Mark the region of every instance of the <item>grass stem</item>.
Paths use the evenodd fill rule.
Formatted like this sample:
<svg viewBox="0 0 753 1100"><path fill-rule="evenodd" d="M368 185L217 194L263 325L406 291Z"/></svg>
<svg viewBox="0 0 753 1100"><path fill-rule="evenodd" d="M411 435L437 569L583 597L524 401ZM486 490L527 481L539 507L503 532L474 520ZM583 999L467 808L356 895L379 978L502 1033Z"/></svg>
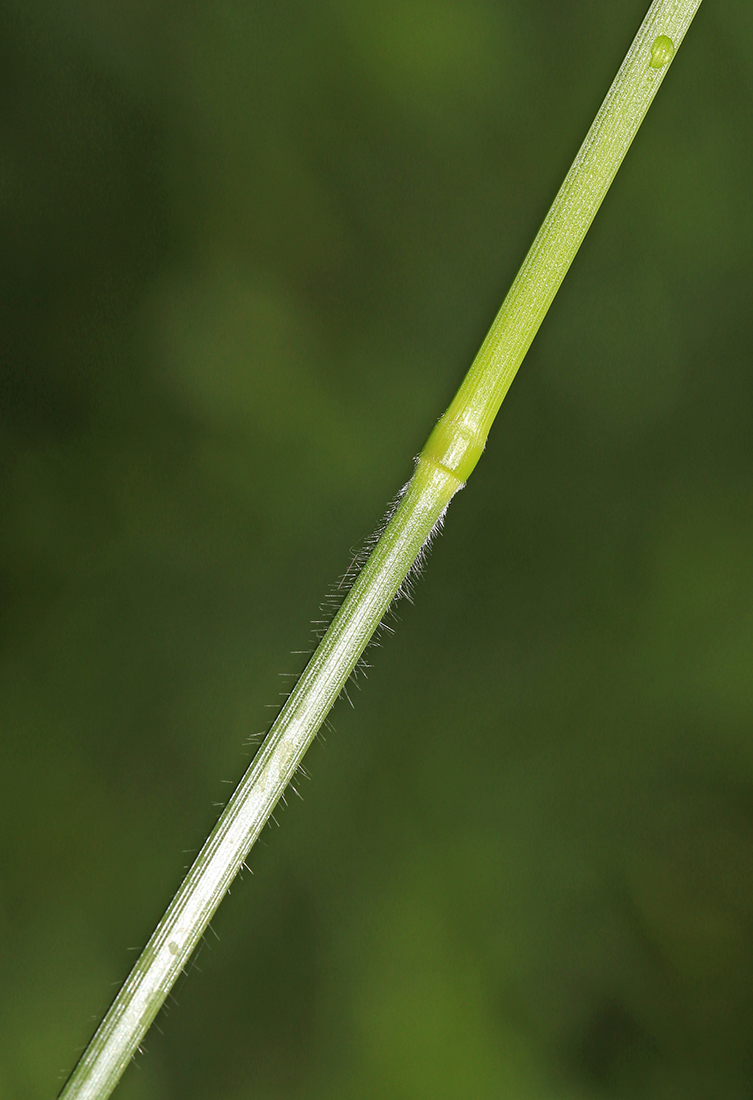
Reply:
<svg viewBox="0 0 753 1100"><path fill-rule="evenodd" d="M206 929L214 913L388 609L454 494L464 485L482 453L493 419L648 109L702 0L654 0L493 324L455 398L430 435L418 459L415 470L379 540L189 872L60 1095L62 1100L103 1100L110 1095Z"/></svg>

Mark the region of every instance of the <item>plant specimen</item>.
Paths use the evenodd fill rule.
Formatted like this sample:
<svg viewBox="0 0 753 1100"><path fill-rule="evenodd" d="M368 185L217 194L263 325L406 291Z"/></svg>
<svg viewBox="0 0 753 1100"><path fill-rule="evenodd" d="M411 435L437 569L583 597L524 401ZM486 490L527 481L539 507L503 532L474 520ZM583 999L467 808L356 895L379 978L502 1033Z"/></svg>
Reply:
<svg viewBox="0 0 753 1100"><path fill-rule="evenodd" d="M567 176L479 352L452 403L436 425L416 461L415 472L391 508L366 560L346 585L347 594L262 745L60 1096L101 1100L111 1092L198 943L224 895L289 783L331 708L361 660L364 651L395 597L406 592L412 574L456 493L463 488L483 452L489 429L516 373L700 5L700 0L654 0Z"/></svg>

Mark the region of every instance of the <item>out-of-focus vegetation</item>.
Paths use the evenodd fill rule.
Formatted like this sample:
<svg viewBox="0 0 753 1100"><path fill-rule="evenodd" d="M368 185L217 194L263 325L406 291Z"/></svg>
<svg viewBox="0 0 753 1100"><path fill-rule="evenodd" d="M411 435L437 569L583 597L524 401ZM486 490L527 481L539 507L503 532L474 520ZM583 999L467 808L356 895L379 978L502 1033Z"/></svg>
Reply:
<svg viewBox="0 0 753 1100"><path fill-rule="evenodd" d="M0 1098L51 1098L155 923L246 760L241 743L266 725L326 590L375 523L467 366L643 15L647 0L423 0L106 3L6 2L0 14L0 187L2 250L0 789ZM753 318L750 308L753 55L753 10L747 0L708 0L515 384L470 486L453 505L427 574L351 710L342 704L306 762L311 778L251 856L252 869L222 906L212 936L117 1094L125 1100L455 1100L459 1098L750 1098L753 1082Z"/></svg>

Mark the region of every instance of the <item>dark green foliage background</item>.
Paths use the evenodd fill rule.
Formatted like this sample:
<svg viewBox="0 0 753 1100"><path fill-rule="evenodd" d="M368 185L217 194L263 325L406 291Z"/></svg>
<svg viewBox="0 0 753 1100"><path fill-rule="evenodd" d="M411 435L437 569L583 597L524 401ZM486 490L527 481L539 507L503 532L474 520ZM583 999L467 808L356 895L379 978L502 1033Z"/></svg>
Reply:
<svg viewBox="0 0 753 1100"><path fill-rule="evenodd" d="M5 2L0 15L0 200L2 204L1 636L0 1099L52 1098L160 914L245 763L243 740L266 726L323 596L411 470L411 461L465 371L644 13L647 0L423 0L136 3ZM374 671L306 761L312 778L264 836L190 973L118 1091L123 1100L421 1100L633 1097L742 1100L753 1095L753 344L751 301L753 10L747 0L707 1L505 405L482 462L457 502L394 638L372 654Z"/></svg>

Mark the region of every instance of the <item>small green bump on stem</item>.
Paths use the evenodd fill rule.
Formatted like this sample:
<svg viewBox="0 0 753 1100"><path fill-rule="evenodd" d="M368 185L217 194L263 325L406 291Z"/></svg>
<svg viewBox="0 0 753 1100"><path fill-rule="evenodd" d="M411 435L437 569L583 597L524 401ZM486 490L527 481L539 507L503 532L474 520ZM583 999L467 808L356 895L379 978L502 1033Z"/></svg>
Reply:
<svg viewBox="0 0 753 1100"><path fill-rule="evenodd" d="M675 48L671 38L663 33L657 37L653 43L651 50L651 55L650 66L656 69L660 69L673 60L675 52Z"/></svg>
<svg viewBox="0 0 753 1100"><path fill-rule="evenodd" d="M432 462L450 473L462 484L467 480L482 454L485 446L486 436L475 429L469 427L453 416L445 414L438 422L429 437L420 455L420 459Z"/></svg>

